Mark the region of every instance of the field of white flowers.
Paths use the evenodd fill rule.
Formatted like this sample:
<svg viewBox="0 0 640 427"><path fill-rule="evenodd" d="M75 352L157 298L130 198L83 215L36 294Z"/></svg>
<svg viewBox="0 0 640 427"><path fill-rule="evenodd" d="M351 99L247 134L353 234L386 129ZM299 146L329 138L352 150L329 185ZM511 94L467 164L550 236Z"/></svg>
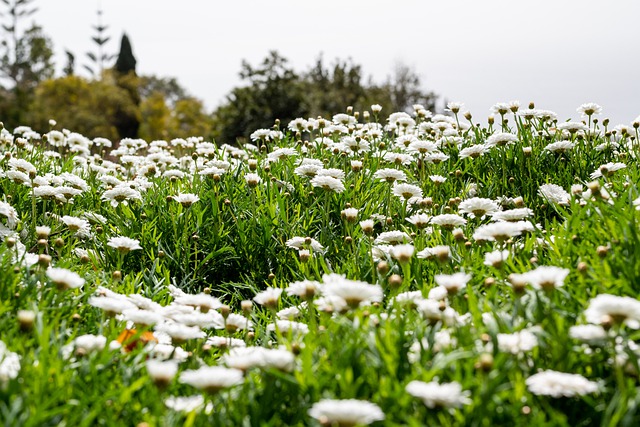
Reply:
<svg viewBox="0 0 640 427"><path fill-rule="evenodd" d="M413 113L384 114L376 104L367 112L348 111L329 118L299 119L254 132L252 145L221 146L197 137L167 141L122 140L117 146L104 138L91 139L56 126L42 136L26 126L0 132L0 421L8 426L180 425L277 426L437 425L448 426L548 425L552 426L639 425L640 299L640 174L638 166L640 116L631 125L611 125L594 103L579 107L580 121L562 121L553 112L512 102L495 104L493 120L480 127L460 103L449 103L449 115L434 114L417 105Z"/></svg>

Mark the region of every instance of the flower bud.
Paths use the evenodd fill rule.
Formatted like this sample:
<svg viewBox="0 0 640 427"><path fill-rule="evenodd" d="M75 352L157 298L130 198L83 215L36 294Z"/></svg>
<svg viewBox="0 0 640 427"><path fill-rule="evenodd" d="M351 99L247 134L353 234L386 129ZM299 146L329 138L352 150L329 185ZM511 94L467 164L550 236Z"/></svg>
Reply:
<svg viewBox="0 0 640 427"><path fill-rule="evenodd" d="M390 267L388 263L386 261L382 261L378 263L377 268L378 273L379 273L382 275L386 275L389 271Z"/></svg>
<svg viewBox="0 0 640 427"><path fill-rule="evenodd" d="M399 287L402 283L403 279L400 275L394 274L390 276L388 280L389 286L394 289Z"/></svg>
<svg viewBox="0 0 640 427"><path fill-rule="evenodd" d="M584 274L587 272L588 268L588 264L584 262L580 262L577 267L578 272L582 274Z"/></svg>
<svg viewBox="0 0 640 427"><path fill-rule="evenodd" d="M23 331L30 331L33 327L36 316L35 312L28 310L20 310L17 314L18 319L20 328Z"/></svg>
<svg viewBox="0 0 640 427"><path fill-rule="evenodd" d="M605 246L598 246L596 250L597 255L601 258L602 258L606 257L609 251L609 247Z"/></svg>
<svg viewBox="0 0 640 427"><path fill-rule="evenodd" d="M231 311L229 306L227 305L222 305L218 310L224 319L228 318L229 315Z"/></svg>
<svg viewBox="0 0 640 427"><path fill-rule="evenodd" d="M241 303L241 309L245 316L247 316L251 313L253 306L253 304L251 300L243 300Z"/></svg>
<svg viewBox="0 0 640 427"><path fill-rule="evenodd" d="M300 251L299 249L299 255L300 261L304 263L308 262L311 257L311 255L310 251L305 249L301 249Z"/></svg>
<svg viewBox="0 0 640 427"><path fill-rule="evenodd" d="M17 242L15 238L13 237L8 237L10 238L6 238L5 242L8 248L13 248L16 244Z"/></svg>
<svg viewBox="0 0 640 427"><path fill-rule="evenodd" d="M51 256L44 254L40 254L38 258L38 263L41 267L46 268L50 265L52 259Z"/></svg>
<svg viewBox="0 0 640 427"><path fill-rule="evenodd" d="M494 365L494 360L492 355L488 353L485 353L481 354L478 361L476 365L477 368L485 372L487 372L491 371Z"/></svg>

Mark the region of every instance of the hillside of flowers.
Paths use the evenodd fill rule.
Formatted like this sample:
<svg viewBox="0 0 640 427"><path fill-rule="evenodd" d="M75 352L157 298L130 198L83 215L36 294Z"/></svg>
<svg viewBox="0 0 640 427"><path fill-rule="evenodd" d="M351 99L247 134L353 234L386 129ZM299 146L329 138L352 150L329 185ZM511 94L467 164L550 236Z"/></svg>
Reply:
<svg viewBox="0 0 640 427"><path fill-rule="evenodd" d="M253 131L251 144L220 145L200 137L163 141L90 139L50 122L51 129L41 134L26 126L0 130L0 421L10 426L106 425L159 426L348 426L499 425L576 426L640 424L640 206L639 117L631 124L610 124L600 106L592 103L579 106L575 121L558 118L554 112L512 102L496 104L487 125L479 125L461 103L449 103L447 114L435 114L416 104L412 113L382 111L377 105L359 113L351 108L332 117L304 118Z"/></svg>

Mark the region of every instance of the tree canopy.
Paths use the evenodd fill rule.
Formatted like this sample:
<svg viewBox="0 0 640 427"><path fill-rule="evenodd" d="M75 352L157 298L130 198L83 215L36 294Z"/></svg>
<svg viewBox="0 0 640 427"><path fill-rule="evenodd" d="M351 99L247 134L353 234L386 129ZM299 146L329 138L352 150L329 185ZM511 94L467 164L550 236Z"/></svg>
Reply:
<svg viewBox="0 0 640 427"><path fill-rule="evenodd" d="M233 89L227 97L226 102L214 111L214 136L223 142L232 143L238 139L247 139L252 132L259 128L271 128L277 118L285 123L298 117L328 115L341 111L349 105L356 110L368 109L371 104L381 104L386 111L408 111L413 104L421 104L428 109L435 109L436 94L422 88L419 75L409 67L403 64L397 64L394 74L381 84L374 83L372 79L364 76L361 66L353 63L352 59L344 60L336 59L332 66L325 65L323 57L319 56L315 64L308 71L300 73L291 68L288 61L276 51L271 51L259 65L254 66L243 60L240 74L244 85Z"/></svg>

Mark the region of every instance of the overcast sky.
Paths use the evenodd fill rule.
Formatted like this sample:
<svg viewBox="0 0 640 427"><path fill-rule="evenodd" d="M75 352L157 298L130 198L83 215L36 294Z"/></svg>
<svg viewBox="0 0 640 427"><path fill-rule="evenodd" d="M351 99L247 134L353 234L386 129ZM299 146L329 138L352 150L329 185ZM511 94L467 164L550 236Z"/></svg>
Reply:
<svg viewBox="0 0 640 427"><path fill-rule="evenodd" d="M493 103L520 100L525 107L532 100L539 107L557 112L562 120L579 117L575 110L582 103L595 102L604 107L602 118L609 117L613 123L629 123L640 114L640 0L534 0L460 0L456 1L382 0L239 0L227 1L199 0L35 0L40 10L34 17L54 42L58 69L65 65L64 49L75 52L78 64L89 63L83 53L96 50L91 41L98 3L102 5L104 22L112 39L107 45L107 51L117 53L122 32L129 34L138 63L138 73L175 77L192 95L203 99L210 110L222 102L233 87L240 83L238 75L242 59L256 65L272 50L278 50L299 71L307 70L322 51L326 64L337 58L350 58L378 82L384 81L397 62L405 63L419 73L424 87L441 95L440 100L463 101L476 118L485 118Z"/></svg>

